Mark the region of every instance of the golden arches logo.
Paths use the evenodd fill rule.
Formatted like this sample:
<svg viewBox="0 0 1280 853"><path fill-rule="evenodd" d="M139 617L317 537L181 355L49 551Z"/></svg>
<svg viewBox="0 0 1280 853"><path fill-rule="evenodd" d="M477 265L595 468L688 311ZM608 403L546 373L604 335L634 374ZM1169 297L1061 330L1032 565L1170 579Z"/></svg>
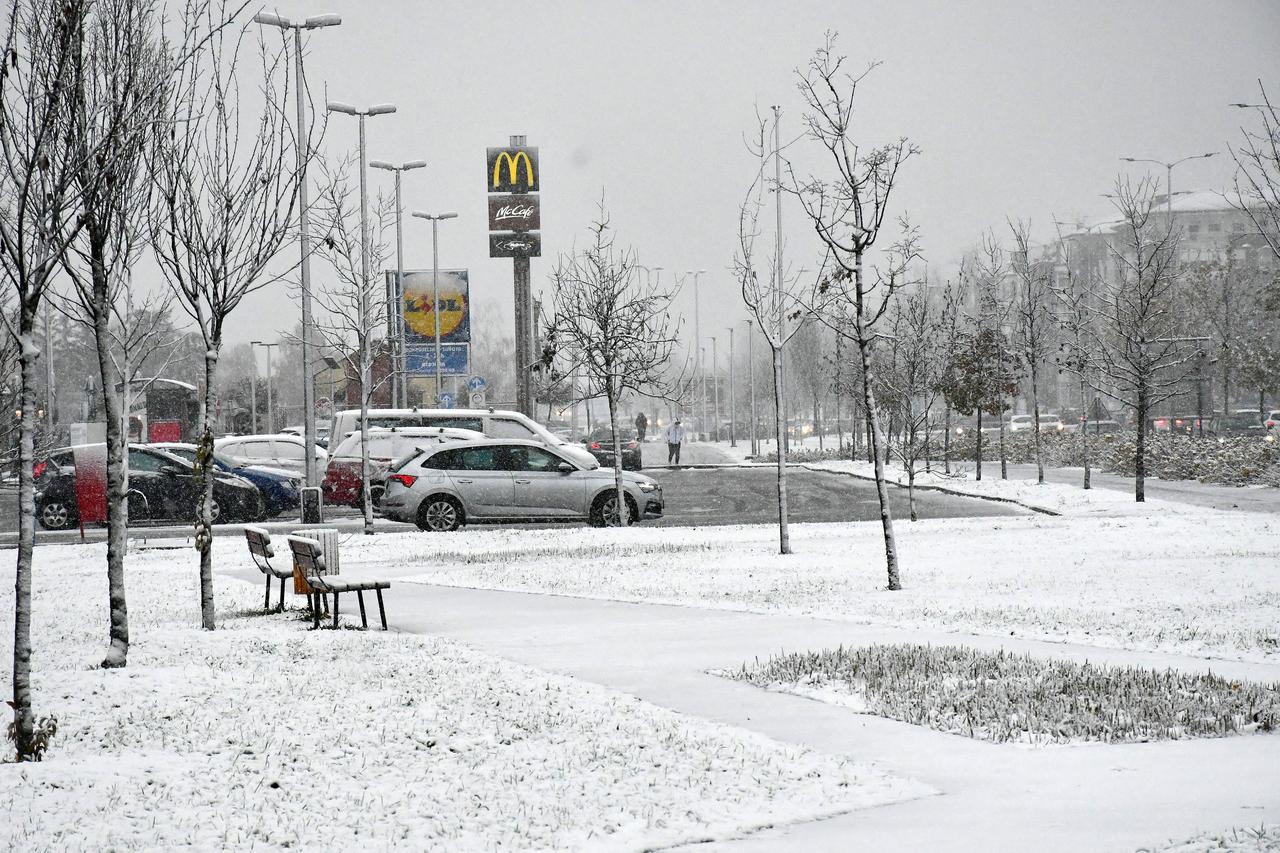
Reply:
<svg viewBox="0 0 1280 853"><path fill-rule="evenodd" d="M512 155L508 150L500 152L494 162L492 177L492 187L500 186L501 169L504 163L507 165L508 173L507 184L516 184L519 172L519 164L523 161L525 169L525 184L531 186L535 183L533 163L525 151L521 150Z"/></svg>

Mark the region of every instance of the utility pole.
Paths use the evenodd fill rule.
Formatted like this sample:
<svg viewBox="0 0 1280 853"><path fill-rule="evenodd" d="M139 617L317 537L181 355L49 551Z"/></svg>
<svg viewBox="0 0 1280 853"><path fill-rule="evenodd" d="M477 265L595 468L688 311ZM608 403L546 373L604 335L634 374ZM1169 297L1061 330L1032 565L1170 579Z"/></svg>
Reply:
<svg viewBox="0 0 1280 853"><path fill-rule="evenodd" d="M730 447L736 447L736 394L734 352L734 327L728 327L729 335L729 371L730 393L730 415L729 419Z"/></svg>
<svg viewBox="0 0 1280 853"><path fill-rule="evenodd" d="M750 426L751 446L751 452L753 457L759 456L759 444L757 428L757 422L756 385L754 375L754 336L752 332L753 326L751 320L747 320L748 350L750 413L751 422Z"/></svg>

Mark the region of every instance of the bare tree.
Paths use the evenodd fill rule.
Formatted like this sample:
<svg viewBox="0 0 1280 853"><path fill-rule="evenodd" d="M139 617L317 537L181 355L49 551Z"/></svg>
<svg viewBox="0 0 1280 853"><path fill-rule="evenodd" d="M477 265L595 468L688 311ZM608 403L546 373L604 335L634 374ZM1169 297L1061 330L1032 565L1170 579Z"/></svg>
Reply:
<svg viewBox="0 0 1280 853"><path fill-rule="evenodd" d="M1094 312L1090 306L1090 298L1095 289L1090 280L1090 273L1078 267L1070 242L1064 239L1059 229L1057 245L1060 253L1059 261L1062 275L1054 281L1051 289L1057 304L1056 318L1059 328L1059 345L1055 359L1060 373L1065 370L1075 376L1081 407L1081 417L1079 439L1083 470L1082 489L1091 489L1091 472L1092 464L1088 434L1090 411L1088 391L1092 385L1091 378L1097 374L1098 366L1094 348L1097 338Z"/></svg>
<svg viewBox="0 0 1280 853"><path fill-rule="evenodd" d="M939 366L935 381L934 392L942 397L944 408L943 428L942 432L944 473L951 474L951 421L952 407L951 400L946 392L962 340L961 325L962 309L967 279L961 275L955 282L948 281L944 288L936 332L937 338Z"/></svg>
<svg viewBox="0 0 1280 853"><path fill-rule="evenodd" d="M594 222L590 226L591 241L585 248L558 256L554 273L553 317L548 340L552 352L565 354L572 364L586 385L578 391L586 399L604 396L608 405L614 455L615 497L592 508L593 522L629 526L632 514L644 510L630 505L622 481L622 458L617 406L625 393L662 394L669 386L667 372L677 340L677 326L668 311L676 292L637 274L636 255L633 249L617 247L603 199Z"/></svg>
<svg viewBox="0 0 1280 853"><path fill-rule="evenodd" d="M781 156L781 152L769 145L767 123L757 112L755 132L746 145L757 161L756 173L739 208L738 245L733 262L733 269L740 286L743 300L770 349L774 402L780 554L790 554L786 453L783 374L783 350L801 326L787 321L799 314L799 279L783 272L780 277L776 255L764 255L768 270L761 276L757 259L756 240L761 231L761 215L768 184L764 169L769 160Z"/></svg>
<svg viewBox="0 0 1280 853"><path fill-rule="evenodd" d="M1030 383L1034 433L1033 442L1038 484L1044 484L1044 465L1040 426L1040 410L1039 393L1040 369L1049 355L1053 325L1049 305L1051 297L1049 270L1044 263L1031 261L1029 227L1025 221L1009 222L1014 242L1014 253L1011 266L1017 290L1013 307L1015 325L1014 334L1022 361L1026 366Z"/></svg>
<svg viewBox="0 0 1280 853"><path fill-rule="evenodd" d="M806 105L805 124L809 138L820 146L833 172L829 180L812 177L800 183L790 168L792 189L827 251L832 268L816 290L817 312L832 329L856 345L861 363L863 401L871 427L871 439L884 539L889 590L902 588L884 471L885 435L873 388L872 357L879 336L875 328L891 304L893 293L906 282L908 269L918 256L916 232L903 218L898 221L902 235L883 255L884 263L867 274L865 258L882 233L901 166L920 150L905 138L871 149L862 148L855 138L854 110L858 88L874 68L874 64L855 77L842 71L847 58L833 54L835 34L828 33L824 46L818 49L805 70L797 70L799 89Z"/></svg>
<svg viewBox="0 0 1280 853"><path fill-rule="evenodd" d="M282 50L261 49L262 74L252 98L242 97L240 83L242 53L246 39L245 27L223 27L229 17L225 4L188 16L186 23L211 34L178 75L153 162L159 205L149 224L160 268L178 303L196 325L204 347L204 382L197 467L203 491L196 526L196 545L199 550L202 627L215 629L211 558L213 417L216 411L216 374L227 318L248 294L280 278L266 272L288 239L299 186L293 146L313 149L289 120L289 66Z"/></svg>
<svg viewBox="0 0 1280 853"><path fill-rule="evenodd" d="M315 295L323 316L314 325L323 343L340 353L348 373L358 375L360 388L359 415L361 471L361 503L365 534L373 533L373 511L369 475L368 436L368 411L379 383L374 381L373 364L375 357L374 338L385 326L388 307L385 288L373 287L366 277L366 271L380 269L391 256L390 232L395 222L394 198L379 195L373 205L367 235L363 234L358 192L351 185L350 172L359 166L358 159L351 155L331 164L320 158L321 186L311 212L317 227L323 236L317 244L316 252L329 263L335 274L334 282L319 289Z"/></svg>
<svg viewBox="0 0 1280 853"><path fill-rule="evenodd" d="M1235 178L1236 195L1233 201L1250 219L1274 256L1280 260L1280 113L1271 101L1263 84L1258 80L1261 104L1249 105L1255 112L1261 124L1258 130L1241 130L1242 140L1239 147L1231 151L1237 167Z"/></svg>
<svg viewBox="0 0 1280 853"><path fill-rule="evenodd" d="M892 420L897 424L897 441L891 443L890 449L898 458L907 476L910 519L917 522L914 487L916 477L930 450L929 423L930 414L940 388L940 377L944 362L942 328L945 323L937 306L931 303L926 288L920 287L909 293L899 292L891 310L891 336L882 367L878 372L883 387L885 408L893 412Z"/></svg>
<svg viewBox="0 0 1280 853"><path fill-rule="evenodd" d="M1136 412L1137 428L1135 467L1135 499L1145 501L1145 461L1148 414L1154 406L1177 393L1190 370L1186 367L1198 352L1179 334L1181 319L1175 309L1178 282L1177 237L1171 223L1160 224L1158 215L1153 219L1154 182L1148 177L1134 183L1127 179L1117 179L1113 201L1122 219L1108 245L1112 271L1099 278L1089 304L1098 322L1096 346L1092 347L1108 382L1096 384L1095 389Z"/></svg>

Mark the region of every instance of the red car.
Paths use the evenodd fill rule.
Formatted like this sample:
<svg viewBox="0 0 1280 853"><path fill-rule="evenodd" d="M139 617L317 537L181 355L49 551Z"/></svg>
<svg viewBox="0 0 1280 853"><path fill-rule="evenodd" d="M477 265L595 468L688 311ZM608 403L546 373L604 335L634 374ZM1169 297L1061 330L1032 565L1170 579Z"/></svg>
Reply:
<svg viewBox="0 0 1280 853"><path fill-rule="evenodd" d="M483 434L466 428L416 427L373 428L369 430L368 448L370 492L375 505L380 501L386 473L393 461L430 445L486 438ZM362 505L363 496L361 465L360 431L357 430L346 437L330 454L322 487L325 503L358 507Z"/></svg>

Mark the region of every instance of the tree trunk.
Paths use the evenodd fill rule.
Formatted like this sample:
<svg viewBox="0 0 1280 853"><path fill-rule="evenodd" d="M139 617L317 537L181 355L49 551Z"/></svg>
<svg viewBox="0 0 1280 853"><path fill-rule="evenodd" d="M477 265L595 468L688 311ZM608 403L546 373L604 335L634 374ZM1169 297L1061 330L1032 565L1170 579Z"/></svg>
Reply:
<svg viewBox="0 0 1280 853"><path fill-rule="evenodd" d="M863 375L863 399L871 429L870 439L885 548L888 590L901 590L901 584L891 512L885 477L885 438L875 400L871 359L872 340L867 329L863 300L863 277L862 258L860 252L855 261L855 283L857 302L856 328L857 342Z"/></svg>
<svg viewBox="0 0 1280 853"><path fill-rule="evenodd" d="M779 545L781 554L792 554L789 540L786 463L785 443L783 438L785 425L781 417L775 417L775 436L777 443L777 484L779 523ZM772 347L772 368L774 383L775 410L781 413L783 392L781 347Z"/></svg>
<svg viewBox="0 0 1280 853"><path fill-rule="evenodd" d="M1139 378L1137 404L1137 437L1135 455L1135 502L1145 502L1145 449L1148 413L1148 390L1145 376Z"/></svg>
<svg viewBox="0 0 1280 853"><path fill-rule="evenodd" d="M34 434L36 423L36 364L40 352L33 339L34 312L28 312L25 304L21 309L20 354L22 418L20 424L18 471L19 478L18 533L14 610L15 615L12 677L13 737L18 761L34 759L34 716L30 686L31 638L31 588L34 536Z"/></svg>
<svg viewBox="0 0 1280 853"><path fill-rule="evenodd" d="M944 473L951 475L950 456L951 416L951 406L947 404L944 410L944 438L943 442L944 462Z"/></svg>
<svg viewBox="0 0 1280 853"><path fill-rule="evenodd" d="M1001 479L1008 480L1007 465L1007 456L1005 438L1005 428L1003 398L1002 393L999 403L999 410L997 414L998 420L998 447L1000 459L1001 473Z"/></svg>
<svg viewBox="0 0 1280 853"><path fill-rule="evenodd" d="M915 499L914 490L915 470L913 465L907 468L908 484L909 516L912 522L918 521L918 517Z"/></svg>
<svg viewBox="0 0 1280 853"><path fill-rule="evenodd" d="M976 465L976 472L975 481L981 481L982 477L983 445L982 418L982 408L980 403L977 409L977 422L976 445L975 459Z"/></svg>
<svg viewBox="0 0 1280 853"><path fill-rule="evenodd" d="M1033 410L1033 426L1035 433L1033 440L1037 469L1037 483L1041 485L1044 483L1044 469L1040 428L1040 411L1038 403L1038 366L1035 358L1030 359L1031 391Z"/></svg>
<svg viewBox="0 0 1280 853"><path fill-rule="evenodd" d="M92 251L93 298L92 315L105 417L107 527L107 567L109 610L109 648L101 665L105 668L125 667L127 660L129 636L124 569L124 559L126 551L128 515L128 478L125 464L126 438L122 433L123 405L121 394L116 391L117 379L111 357L110 314L110 299L108 275L100 244L93 240Z"/></svg>
<svg viewBox="0 0 1280 853"><path fill-rule="evenodd" d="M617 405L619 393L612 376L607 379L608 385L606 395L610 419L611 438L614 455L613 472L618 515L618 525L625 527L630 525L630 517L625 498L625 491L622 478L622 461L619 428L617 421Z"/></svg>
<svg viewBox="0 0 1280 853"><path fill-rule="evenodd" d="M1081 422L1082 430L1082 452L1084 469L1083 482L1083 489L1087 490L1091 489L1091 468L1090 447L1087 432L1089 420L1088 404L1086 400L1086 385L1082 373L1081 378L1081 396L1083 417Z"/></svg>
<svg viewBox="0 0 1280 853"><path fill-rule="evenodd" d="M216 409L215 379L220 347L220 338L213 338L205 355L205 392L201 423L201 433L197 453L196 470L200 495L195 528L195 543L200 556L200 595L202 628L210 631L216 628L211 561L212 557L213 451L213 420Z"/></svg>
<svg viewBox="0 0 1280 853"><path fill-rule="evenodd" d="M819 398L815 393L813 400L813 416L814 428L818 435L819 449L820 451L824 450L824 436L820 421Z"/></svg>

